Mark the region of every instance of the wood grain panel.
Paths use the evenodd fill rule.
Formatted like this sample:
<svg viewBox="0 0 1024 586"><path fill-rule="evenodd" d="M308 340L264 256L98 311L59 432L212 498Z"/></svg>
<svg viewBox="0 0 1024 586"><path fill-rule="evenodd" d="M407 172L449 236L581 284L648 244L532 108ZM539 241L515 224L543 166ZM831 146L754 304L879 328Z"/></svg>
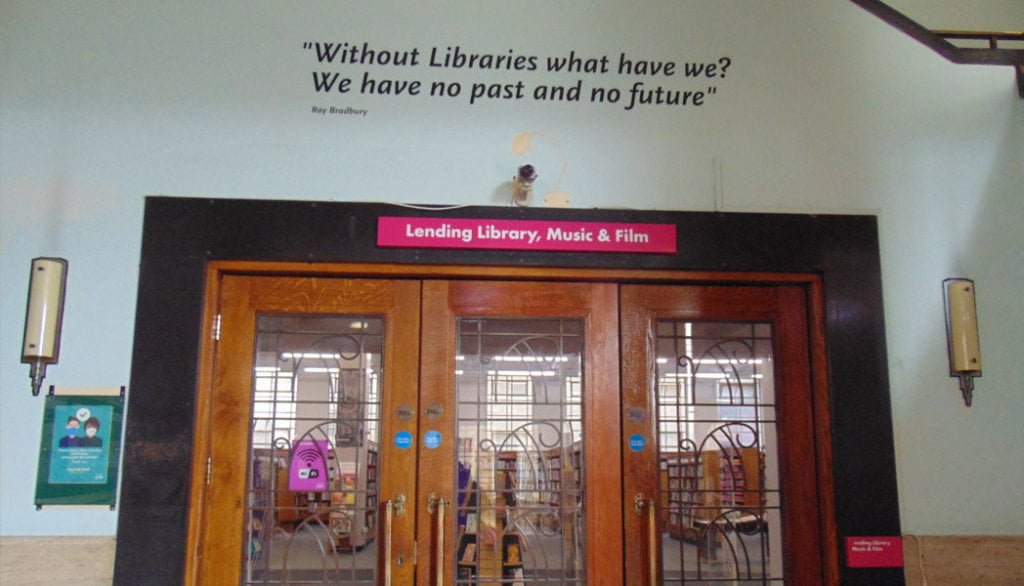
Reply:
<svg viewBox="0 0 1024 586"><path fill-rule="evenodd" d="M817 491L820 512L822 569L826 584L840 583L839 550L835 512L835 502L831 432L832 409L829 394L829 378L825 323L824 293L820 279L815 278L807 284L810 346L811 378L815 444L818 480L818 485L829 489Z"/></svg>
<svg viewBox="0 0 1024 586"><path fill-rule="evenodd" d="M588 536L587 568L588 584L621 584L623 570L620 447L617 303L617 287L612 284L514 282L448 281L425 283L423 319L424 348L432 348L429 358L425 349L422 365L423 403L444 405L445 415L429 424L450 438L455 435L454 360L454 323L457 316L490 317L544 317L581 318L584 323L584 414L586 509L586 524ZM452 480L455 476L454 442L446 442L446 450L421 450L421 499L433 492L452 500ZM420 516L420 543L430 543L429 519ZM454 536L449 536L445 556L447 568L453 568Z"/></svg>
<svg viewBox="0 0 1024 586"><path fill-rule="evenodd" d="M419 278L487 280L538 280L564 282L613 282L668 281L681 283L722 284L747 284L754 282L765 284L786 284L805 283L815 279L811 275L803 273L767 272L692 271L627 268L585 268L533 266L507 266L428 264L349 263L330 262L316 263L230 260L211 261L210 266L223 273L278 275L304 275L324 277L369 278Z"/></svg>
<svg viewBox="0 0 1024 586"><path fill-rule="evenodd" d="M787 580L794 584L832 584L838 582L834 563L828 559L833 553L822 546L824 530L835 525L829 520L831 509L822 509L822 501L831 503L831 479L820 476L817 471L823 466L815 446L823 443L822 454L828 454L827 426L815 426L815 399L810 356L823 348L810 348L809 308L803 287L789 286L766 287L670 286L635 286L622 287L623 369L623 409L635 408L648 415L644 421L624 420L624 436L639 432L648 436L650 445L656 445L655 358L654 328L658 319L693 319L703 321L769 321L773 326L778 414L780 473L785 506L783 527L786 547L785 568ZM647 496L658 494L659 483L656 450L635 451L623 449L626 497L639 492ZM649 578L637 568L647 568L648 545L644 540L628 539L627 544L627 584L649 585ZM628 535L645 535L646 518L627 513L625 523Z"/></svg>
<svg viewBox="0 0 1024 586"><path fill-rule="evenodd" d="M244 499L246 478L251 387L255 333L255 313L251 306L249 279L227 276L222 280L221 299L221 340L215 344L212 389L208 403L210 416L203 443L209 445L210 481L205 487L206 496L202 522L203 538L198 557L197 584L237 584L240 578L243 546ZM193 463L193 469L205 469L206 463L202 454L197 454L199 461ZM203 473L192 478L194 483L203 484Z"/></svg>
<svg viewBox="0 0 1024 586"><path fill-rule="evenodd" d="M908 586L1018 586L1024 583L1024 535L1010 536L970 536L906 535L904 539L904 555L906 582Z"/></svg>
<svg viewBox="0 0 1024 586"><path fill-rule="evenodd" d="M186 577L194 584L233 584L239 581L242 563L244 498L247 482L249 430L252 401L252 378L256 320L258 313L379 315L385 318L385 349L386 371L382 379L382 414L393 413L400 403L415 406L418 394L419 282L297 277L259 277L224 275L219 289L220 341L207 343L203 355L213 354L210 384L200 389L199 410L210 414L207 420L197 420L197 450L194 457L193 500L205 506L191 526L190 543L195 543L195 562ZM381 502L399 493L410 495L415 491L415 454L395 448L392 442L381 441ZM407 514L395 518L393 541L394 558L413 559L416 502L407 503ZM385 416L382 423L383 441L404 426L415 432L416 420L401 422ZM413 563L392 566L396 583L412 583ZM206 457L211 457L210 485L204 484Z"/></svg>
<svg viewBox="0 0 1024 586"><path fill-rule="evenodd" d="M454 489L456 458L456 423L457 411L454 374L455 354L455 323L448 302L450 284L446 281L428 281L423 284L421 343L422 347L420 373L421 402L420 413L421 428L414 432L421 471L419 481L419 499L422 503L433 494L452 503L458 502ZM448 584L454 582L450 571L455 565L456 536L448 530L444 544L439 544L435 539L435 522L425 507L421 507L417 525L417 541L430 546L424 549L424 556L418 561L417 584L421 586L432 584L437 573L437 547L443 548L443 566ZM422 438L427 429L440 431L444 440L441 449L428 449L423 445ZM428 408L435 414L428 418Z"/></svg>

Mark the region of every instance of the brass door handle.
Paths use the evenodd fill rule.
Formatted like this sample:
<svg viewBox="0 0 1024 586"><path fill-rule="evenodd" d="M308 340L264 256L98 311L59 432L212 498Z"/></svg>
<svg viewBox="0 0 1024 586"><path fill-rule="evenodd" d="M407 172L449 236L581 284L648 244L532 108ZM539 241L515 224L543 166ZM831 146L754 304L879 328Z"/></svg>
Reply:
<svg viewBox="0 0 1024 586"><path fill-rule="evenodd" d="M648 530L649 530L648 538L649 544L648 558L649 564L650 582L651 586L655 586L658 582L657 554L659 542L659 537L657 523L656 504L654 499L650 499L647 503L649 524Z"/></svg>
<svg viewBox="0 0 1024 586"><path fill-rule="evenodd" d="M444 555L445 537L444 533L445 527L445 510L450 505L450 501L439 497L436 493L431 493L427 501L427 507L428 513L433 514L436 512L436 533L437 539L436 543L434 564L435 574L435 586L443 586L444 582Z"/></svg>
<svg viewBox="0 0 1024 586"><path fill-rule="evenodd" d="M385 504L385 517L384 554L385 558L384 569L384 586L391 586L392 582L392 539L393 517L404 515L406 498L403 494L399 493L393 500L388 500Z"/></svg>
<svg viewBox="0 0 1024 586"><path fill-rule="evenodd" d="M633 501L633 505L634 511L638 516L643 514L643 510L646 506L648 517L648 564L649 584L653 586L657 584L658 575L657 558L658 536L656 503L654 499L646 499L643 493L635 493Z"/></svg>
<svg viewBox="0 0 1024 586"><path fill-rule="evenodd" d="M638 516L641 515L646 504L646 501L643 493L635 493L633 501L633 507L634 511Z"/></svg>

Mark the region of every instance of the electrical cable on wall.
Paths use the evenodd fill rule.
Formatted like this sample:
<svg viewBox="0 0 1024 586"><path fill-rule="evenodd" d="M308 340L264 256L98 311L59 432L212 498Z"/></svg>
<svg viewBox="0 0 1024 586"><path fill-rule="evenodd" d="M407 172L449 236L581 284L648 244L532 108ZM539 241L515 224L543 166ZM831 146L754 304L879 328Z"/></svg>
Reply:
<svg viewBox="0 0 1024 586"><path fill-rule="evenodd" d="M405 208L423 211L446 211L470 207L472 207L468 204L464 204L447 206L435 206L399 203L395 202L383 202L387 205L390 205Z"/></svg>

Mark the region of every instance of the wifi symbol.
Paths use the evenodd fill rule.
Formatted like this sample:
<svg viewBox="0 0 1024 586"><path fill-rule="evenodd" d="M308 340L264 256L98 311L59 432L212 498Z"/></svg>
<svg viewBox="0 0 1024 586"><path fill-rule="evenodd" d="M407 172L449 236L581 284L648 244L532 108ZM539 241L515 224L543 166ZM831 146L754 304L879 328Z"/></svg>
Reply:
<svg viewBox="0 0 1024 586"><path fill-rule="evenodd" d="M305 465L299 471L299 477L303 479L315 479L319 477L319 470L322 460L322 456L316 448L306 447L296 453L295 457L300 463Z"/></svg>
<svg viewBox="0 0 1024 586"><path fill-rule="evenodd" d="M289 489L295 491L319 491L327 488L327 469L325 453L328 448L325 442L318 440L314 441L303 440L295 448L290 468L289 483Z"/></svg>
<svg viewBox="0 0 1024 586"><path fill-rule="evenodd" d="M323 458L318 449L314 446L307 446L300 449L295 455L296 458L305 465L306 468L318 467L323 460Z"/></svg>

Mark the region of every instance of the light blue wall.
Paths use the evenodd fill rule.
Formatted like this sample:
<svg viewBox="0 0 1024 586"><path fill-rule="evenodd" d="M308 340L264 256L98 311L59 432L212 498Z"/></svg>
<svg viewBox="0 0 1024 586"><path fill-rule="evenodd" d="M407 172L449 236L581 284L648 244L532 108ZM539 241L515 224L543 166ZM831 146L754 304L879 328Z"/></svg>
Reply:
<svg viewBox="0 0 1024 586"><path fill-rule="evenodd" d="M0 435L0 534L112 535L116 512L35 511L32 504L43 400L30 396L26 367L18 362L29 260L40 255L68 257L70 270L61 364L50 368L47 383L69 387L128 384L144 195L165 195L507 205L508 179L527 160L539 167L538 194L560 188L576 207L878 214L902 514L907 533L1024 533L1024 436L1016 420L1024 411L1024 378L1017 369L1024 340L1024 109L1010 69L952 65L852 4L841 0L552 3L548 1L415 3L388 0L371 3L305 2L132 3L7 1L0 5L0 240ZM461 46L468 51L550 56L575 51L616 60L619 53L675 61L731 59L726 78L698 82L677 77L659 82L672 89L718 88L701 108L651 107L633 112L608 104L492 101L470 105L464 100L419 97L316 96L310 74L319 70L410 80L480 81L600 85L628 90L633 80L619 76L316 65L306 41L347 41L396 48ZM985 370L972 409L965 409L946 365L940 281L956 274L976 279ZM511 153L512 137L524 131L543 131L558 144L539 138L526 158ZM313 104L367 109L366 117L313 115ZM1018 0L991 1L992 14L1017 14ZM556 187L563 153L568 173Z"/></svg>

